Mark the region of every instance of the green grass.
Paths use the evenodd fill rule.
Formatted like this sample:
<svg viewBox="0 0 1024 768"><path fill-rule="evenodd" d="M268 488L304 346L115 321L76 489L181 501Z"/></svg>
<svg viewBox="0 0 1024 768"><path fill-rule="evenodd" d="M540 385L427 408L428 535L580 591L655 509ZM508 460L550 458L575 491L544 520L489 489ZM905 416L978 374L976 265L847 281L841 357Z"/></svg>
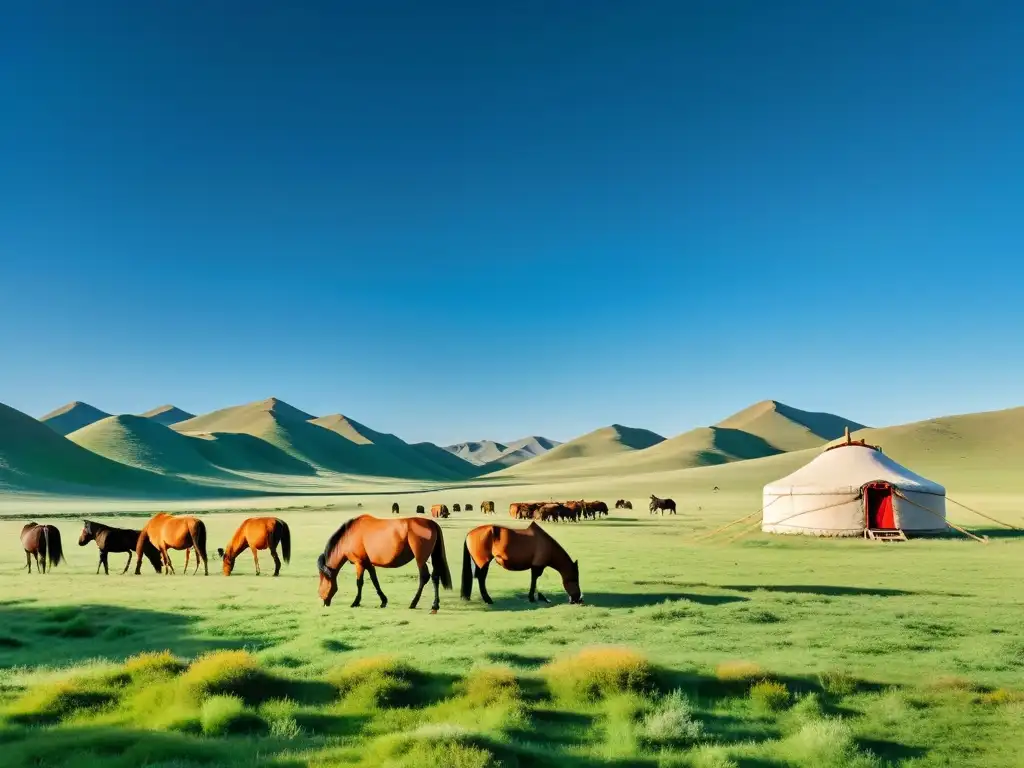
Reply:
<svg viewBox="0 0 1024 768"><path fill-rule="evenodd" d="M989 545L957 540L919 540L895 545L752 535L730 543L695 540L697 535L758 508L757 469L734 464L680 483L670 474L599 483L576 480L545 487L454 488L431 494L304 498L172 505L196 509L207 523L210 550L223 545L244 516L273 513L289 520L294 556L279 578L255 577L247 562L229 580L212 567L210 576L95 576L96 547L76 547L82 514L111 520L109 509L122 509L126 526L151 513L157 503L116 501L97 503L77 500L27 500L0 527L0 669L0 741L5 766L379 766L885 766L1014 766L1024 746L1024 644L1020 632L1021 538L993 538ZM414 569L378 570L390 607L350 609L354 572L343 568L335 605L325 610L316 598L315 558L340 521L361 510L388 516L392 499L411 509L418 503L495 500L499 508L516 498L583 497L634 499L634 514L549 529L580 563L585 606L569 606L556 574L545 573L539 585L552 604L526 602L529 575L491 568L488 584L494 607L442 592L441 612L431 616L426 597L415 612L405 607L417 584ZM45 576L25 575L16 536L26 515L61 526L69 561ZM465 532L486 519L475 513L443 521L448 558L457 574ZM1021 496L966 494L963 501L1001 516L1021 509ZM651 518L642 507L646 490L679 500L680 516ZM700 478L712 477L724 490L713 495ZM743 479L735 488L722 483L722 477Z"/></svg>

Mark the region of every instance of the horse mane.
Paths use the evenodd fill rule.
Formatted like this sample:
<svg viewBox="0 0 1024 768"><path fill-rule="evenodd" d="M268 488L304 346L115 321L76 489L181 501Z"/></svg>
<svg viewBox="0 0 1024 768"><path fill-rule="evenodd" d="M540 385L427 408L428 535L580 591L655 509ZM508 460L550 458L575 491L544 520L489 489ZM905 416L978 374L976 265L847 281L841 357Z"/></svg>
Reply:
<svg viewBox="0 0 1024 768"><path fill-rule="evenodd" d="M352 518L343 523L331 536L328 540L323 553L325 561L331 554L342 538L349 530L357 518Z"/></svg>
<svg viewBox="0 0 1024 768"><path fill-rule="evenodd" d="M531 526L536 528L537 531L542 534L544 538L550 542L567 558L569 562L573 562L571 557L561 544L549 533L534 521L531 522Z"/></svg>
<svg viewBox="0 0 1024 768"><path fill-rule="evenodd" d="M91 531L92 529L103 530L114 530L109 526L104 524L89 520L85 519L83 521L86 527Z"/></svg>

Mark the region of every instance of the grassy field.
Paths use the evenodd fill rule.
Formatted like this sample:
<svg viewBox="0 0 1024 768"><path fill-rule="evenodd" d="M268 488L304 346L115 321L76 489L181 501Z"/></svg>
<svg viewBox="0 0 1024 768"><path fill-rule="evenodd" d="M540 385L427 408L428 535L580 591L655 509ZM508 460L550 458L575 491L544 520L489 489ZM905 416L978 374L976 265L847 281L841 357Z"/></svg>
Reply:
<svg viewBox="0 0 1024 768"><path fill-rule="evenodd" d="M569 606L554 573L540 580L551 605L527 603L528 576L491 569L492 608L443 592L440 614L405 608L416 586L413 570L380 571L391 606L381 611L369 590L360 609L350 609L354 575L343 569L339 595L329 610L317 601L315 558L339 522L361 511L385 514L396 497L407 510L420 503L580 496L584 480L546 487L446 490L426 495L230 500L201 505L213 553L246 515L276 510L293 528L294 558L278 579L254 576L251 561L241 557L236 575L225 579L214 561L211 576L113 576L95 576L97 550L76 546L82 515L137 523L155 504L6 499L0 512L0 723L4 766L394 765L977 766L1020 766L1024 739L1024 637L1021 632L1022 540L995 536L987 546L964 540L923 540L894 545L767 536L757 533L697 540L703 532L757 509L760 474L776 474L783 456L696 472L686 486L662 475L654 490L670 489L681 501L678 518L649 518L643 503L644 477L597 490L631 497L638 511L604 520L549 528L580 563L586 606ZM69 561L47 576L26 576L16 534L26 516L61 526ZM446 550L457 583L464 533L485 519L473 512L444 522ZM1021 495L966 495L964 502L1010 518L1021 506ZM738 490L715 494L697 490L709 477Z"/></svg>

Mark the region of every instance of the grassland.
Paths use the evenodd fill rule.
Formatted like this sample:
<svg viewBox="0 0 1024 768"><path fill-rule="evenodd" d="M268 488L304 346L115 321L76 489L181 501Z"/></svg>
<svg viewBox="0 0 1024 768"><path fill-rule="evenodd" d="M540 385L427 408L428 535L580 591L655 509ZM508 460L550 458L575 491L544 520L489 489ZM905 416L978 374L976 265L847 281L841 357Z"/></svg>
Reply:
<svg viewBox="0 0 1024 768"><path fill-rule="evenodd" d="M679 485L669 474L603 484L582 480L549 486L446 489L426 494L275 498L176 504L202 510L214 550L248 514L272 511L291 522L294 558L280 578L255 577L248 561L232 576L95 576L96 549L75 547L81 514L120 509L120 519L133 522L156 507L152 502L24 500L16 522L9 500L2 508L0 570L0 737L6 766L378 765L1005 766L1020 765L1024 696L1020 539L1000 536L987 545L961 540L916 541L899 545L729 534L701 541L699 535L758 507L757 474L776 471L780 457L695 471L699 477L732 484L724 493ZM587 484L601 497L632 496L639 512L551 530L581 564L586 606L569 606L553 573L541 579L550 606L525 601L526 576L491 569L492 608L444 592L439 615L402 606L416 587L411 569L381 572L392 607L349 609L353 574L343 570L339 599L327 610L316 599L315 557L340 521L361 511L385 513L394 497L408 510L417 503L573 496ZM69 562L47 576L24 575L16 534L25 515L58 523L68 544ZM962 501L1019 521L1020 495L966 493ZM444 523L448 557L457 579L463 535L483 517L462 515ZM651 519L642 508L642 485L680 498L680 516ZM982 527L966 513L958 520Z"/></svg>

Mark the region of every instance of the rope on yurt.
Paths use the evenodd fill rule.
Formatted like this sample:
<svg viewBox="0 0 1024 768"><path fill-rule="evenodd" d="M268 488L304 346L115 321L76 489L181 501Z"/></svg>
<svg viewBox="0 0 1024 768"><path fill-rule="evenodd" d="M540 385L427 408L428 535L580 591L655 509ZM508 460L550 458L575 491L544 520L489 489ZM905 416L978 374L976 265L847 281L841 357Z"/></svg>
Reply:
<svg viewBox="0 0 1024 768"><path fill-rule="evenodd" d="M973 533L950 522L937 512L917 503L908 497L897 488L892 489L898 497L942 520L945 525L973 539L986 544L988 543L988 539L980 537Z"/></svg>
<svg viewBox="0 0 1024 768"><path fill-rule="evenodd" d="M850 503L851 499L843 499L845 500L818 508L800 511L774 522L773 525L781 524L793 518L822 511ZM723 544L728 544L735 541L754 530L761 521L756 521L755 524L748 526L738 535L732 538L726 540ZM819 530L812 526L803 526L793 525L794 528L802 528L808 530ZM765 508L784 496L779 496L763 508ZM742 519L729 524L730 525L741 521ZM856 500L859 496L851 500ZM724 526L721 530L729 526Z"/></svg>
<svg viewBox="0 0 1024 768"><path fill-rule="evenodd" d="M724 545L730 544L757 530L762 521L756 521L751 525L744 527L739 533L723 542L720 542Z"/></svg>
<svg viewBox="0 0 1024 768"><path fill-rule="evenodd" d="M971 512L998 524L1002 525L1010 529L1019 531L1023 529L1018 527L1001 521L984 513L971 508L951 498L947 494L946 499Z"/></svg>
<svg viewBox="0 0 1024 768"><path fill-rule="evenodd" d="M783 497L778 496L767 504L755 511L698 537L693 540L694 543L707 539L737 524L747 520L763 512L767 508Z"/></svg>

